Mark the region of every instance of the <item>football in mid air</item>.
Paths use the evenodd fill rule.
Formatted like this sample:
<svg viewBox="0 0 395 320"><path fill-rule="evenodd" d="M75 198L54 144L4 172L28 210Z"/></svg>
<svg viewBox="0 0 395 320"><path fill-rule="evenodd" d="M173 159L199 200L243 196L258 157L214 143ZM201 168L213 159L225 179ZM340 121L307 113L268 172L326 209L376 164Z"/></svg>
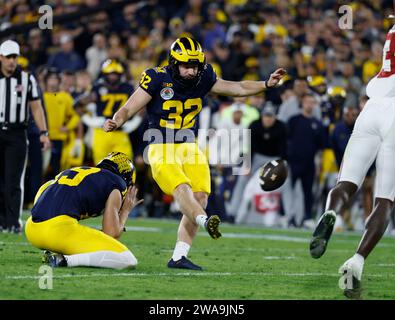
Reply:
<svg viewBox="0 0 395 320"><path fill-rule="evenodd" d="M266 163L260 169L259 175L260 185L263 191L271 191L275 190L279 188L283 185L287 178L288 174L288 166L286 160L281 159L277 159Z"/></svg>

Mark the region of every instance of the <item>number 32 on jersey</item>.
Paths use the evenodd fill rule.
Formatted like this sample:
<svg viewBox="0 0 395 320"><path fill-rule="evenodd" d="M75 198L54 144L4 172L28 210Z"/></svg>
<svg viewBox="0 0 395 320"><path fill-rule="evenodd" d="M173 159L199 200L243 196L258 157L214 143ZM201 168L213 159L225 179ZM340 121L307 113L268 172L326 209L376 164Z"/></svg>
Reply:
<svg viewBox="0 0 395 320"><path fill-rule="evenodd" d="M164 102L162 106L163 110L172 111L168 116L168 119L160 119L160 126L171 129L186 129L193 128L195 124L195 118L197 114L201 111L202 107L202 98L192 98L194 99L189 99L184 102L177 100L168 100ZM183 113L188 112L185 114Z"/></svg>

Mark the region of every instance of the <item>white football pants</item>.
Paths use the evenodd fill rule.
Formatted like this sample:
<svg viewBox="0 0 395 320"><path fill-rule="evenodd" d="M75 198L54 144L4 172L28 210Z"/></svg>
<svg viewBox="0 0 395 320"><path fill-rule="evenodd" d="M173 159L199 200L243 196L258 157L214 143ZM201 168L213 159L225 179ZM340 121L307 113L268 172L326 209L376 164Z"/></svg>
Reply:
<svg viewBox="0 0 395 320"><path fill-rule="evenodd" d="M353 183L360 187L368 170L376 159L375 198L385 198L393 201L395 196L395 98L373 98L368 101L356 121L353 132L347 145L340 170L338 181L348 181Z"/></svg>

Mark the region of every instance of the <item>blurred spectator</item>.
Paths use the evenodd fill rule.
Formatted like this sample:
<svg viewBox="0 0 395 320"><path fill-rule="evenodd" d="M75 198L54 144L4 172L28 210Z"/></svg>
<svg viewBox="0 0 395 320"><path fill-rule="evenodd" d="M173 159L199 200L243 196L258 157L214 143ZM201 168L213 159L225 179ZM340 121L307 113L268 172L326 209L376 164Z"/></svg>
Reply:
<svg viewBox="0 0 395 320"><path fill-rule="evenodd" d="M238 75L235 75L235 69L237 65L237 59L236 55L232 52L227 43L223 42L217 42L213 46L214 58L221 68L222 78L226 80L236 80Z"/></svg>
<svg viewBox="0 0 395 320"><path fill-rule="evenodd" d="M283 89L285 90L282 94L282 103L279 108L278 115L278 119L286 123L288 122L290 118L297 115L301 113L301 109L300 106L302 97L307 94L311 95L306 78L299 78L294 80L292 90L285 88ZM321 109L319 108L318 101L315 99L316 104L312 111L315 118L321 119Z"/></svg>
<svg viewBox="0 0 395 320"><path fill-rule="evenodd" d="M232 197L233 191L237 176L232 174L232 169L240 163L240 155L247 154L248 148L247 142L243 131L246 127L242 121L244 112L247 105L243 104L234 104L230 107L231 118L221 118L216 126L215 136L210 139L209 160L213 166L212 181L213 193L209 197L208 201L210 204L208 207L218 213L224 221L228 221L228 215L224 204Z"/></svg>
<svg viewBox="0 0 395 320"><path fill-rule="evenodd" d="M29 61L30 65L30 68L34 71L38 66L43 65L47 62L48 56L46 48L44 39L42 35L42 31L37 28L30 30L28 38L28 42L29 48L26 53L26 57Z"/></svg>
<svg viewBox="0 0 395 320"><path fill-rule="evenodd" d="M60 74L61 78L61 81L60 86L61 90L71 94L75 89L75 74L72 70L66 69Z"/></svg>
<svg viewBox="0 0 395 320"><path fill-rule="evenodd" d="M382 43L377 41L372 44L370 57L363 65L363 71L362 69L363 75L363 79L362 79L365 84L380 71L382 64L383 51L383 47Z"/></svg>
<svg viewBox="0 0 395 320"><path fill-rule="evenodd" d="M45 90L43 96L43 100L45 105L48 122L49 137L51 141L52 147L49 166L46 176L47 179L53 179L60 171L62 162L67 156L63 151L63 149L66 144L69 132L77 128L80 118L73 108L73 99L69 93L60 90L60 75L58 69L49 69L45 77Z"/></svg>
<svg viewBox="0 0 395 320"><path fill-rule="evenodd" d="M286 127L284 123L276 119L276 112L274 106L268 101L263 108L259 119L252 122L249 127L251 131L251 154L252 162L250 172L246 175L238 176L237 182L234 191L233 196L229 205L229 214L235 217L239 215L240 203L242 200L243 191L251 176L264 164L269 161L280 158L285 158L286 154L286 142L287 136Z"/></svg>
<svg viewBox="0 0 395 320"><path fill-rule="evenodd" d="M331 145L334 151L338 167L340 168L341 163L347 143L350 137L353 130L356 119L359 113L359 109L355 107L345 107L343 113L343 119L337 122L331 135Z"/></svg>
<svg viewBox="0 0 395 320"><path fill-rule="evenodd" d="M121 37L117 34L115 33L111 33L111 34L108 38L108 48L107 50L108 58L112 59L123 60L126 58L126 51L122 43Z"/></svg>
<svg viewBox="0 0 395 320"><path fill-rule="evenodd" d="M226 22L227 18L225 14L219 7L218 3L210 3L208 7L208 15L209 20L206 26L206 30L203 41L203 46L208 50L212 50L215 43L224 43L226 40L226 29L224 23Z"/></svg>
<svg viewBox="0 0 395 320"><path fill-rule="evenodd" d="M48 61L48 65L57 69L61 72L67 69L73 71L77 71L82 69L86 66L83 60L79 55L79 54L74 51L74 43L71 35L67 34L63 34L60 38L60 43L61 51L51 55Z"/></svg>
<svg viewBox="0 0 395 320"><path fill-rule="evenodd" d="M272 50L272 44L270 40L265 40L260 44L259 49L259 71L261 79L266 79L271 76L270 75L273 70L273 66L276 64L275 61L276 57L273 51Z"/></svg>
<svg viewBox="0 0 395 320"><path fill-rule="evenodd" d="M90 73L92 79L96 79L100 72L101 65L107 58L106 38L102 33L96 33L93 38L93 45L86 50L87 71Z"/></svg>
<svg viewBox="0 0 395 320"><path fill-rule="evenodd" d="M90 73L86 70L81 70L83 71L78 71L75 75L75 86L73 91L72 92L72 96L74 100L78 99L82 96L87 94L91 90L93 81Z"/></svg>
<svg viewBox="0 0 395 320"><path fill-rule="evenodd" d="M236 97L238 98L234 98L234 103L230 105L230 107L223 109L220 115L220 121L227 121L224 119L231 119L233 115L233 112L235 108L240 108L243 110L242 123L244 127L248 127L251 123L253 121L259 118L259 111L255 108L247 104L247 98L245 97Z"/></svg>
<svg viewBox="0 0 395 320"><path fill-rule="evenodd" d="M316 119L313 115L314 109L317 102L313 94L308 93L302 96L301 107L301 114L291 117L288 123L288 138L287 157L291 171L292 188L296 185L297 180L301 179L304 197L304 216L302 221L302 225L308 228L312 228L316 226L312 215L313 195L313 184L316 173L315 159L317 152L323 149L327 144L325 140L326 136L323 126L320 120Z"/></svg>

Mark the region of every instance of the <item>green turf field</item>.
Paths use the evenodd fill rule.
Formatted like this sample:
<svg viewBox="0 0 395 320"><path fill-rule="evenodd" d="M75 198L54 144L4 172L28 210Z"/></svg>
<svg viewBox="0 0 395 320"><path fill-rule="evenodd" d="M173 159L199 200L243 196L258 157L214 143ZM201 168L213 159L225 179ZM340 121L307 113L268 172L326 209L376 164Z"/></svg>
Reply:
<svg viewBox="0 0 395 320"><path fill-rule="evenodd" d="M198 299L252 299L256 300L271 299L345 299L338 287L339 276L337 271L341 264L352 255L359 240L361 234L335 234L325 255L320 260L314 260L309 256L308 247L310 232L295 230L279 230L229 225L222 225L223 238L214 241L201 229L189 256L194 262L204 267L204 272L193 272L167 268L166 263L171 255L175 240L178 223L172 220L129 219L127 231L120 240L128 246L139 260L139 264L136 270L119 271L94 268L61 268L53 270L53 290L44 290L39 288L39 269L41 265L41 251L29 245L25 237L9 234L0 234L0 299L177 299L181 300ZM395 238L385 237L366 262L363 283L363 299L395 299ZM100 219L90 219L83 223L93 226L100 226Z"/></svg>

